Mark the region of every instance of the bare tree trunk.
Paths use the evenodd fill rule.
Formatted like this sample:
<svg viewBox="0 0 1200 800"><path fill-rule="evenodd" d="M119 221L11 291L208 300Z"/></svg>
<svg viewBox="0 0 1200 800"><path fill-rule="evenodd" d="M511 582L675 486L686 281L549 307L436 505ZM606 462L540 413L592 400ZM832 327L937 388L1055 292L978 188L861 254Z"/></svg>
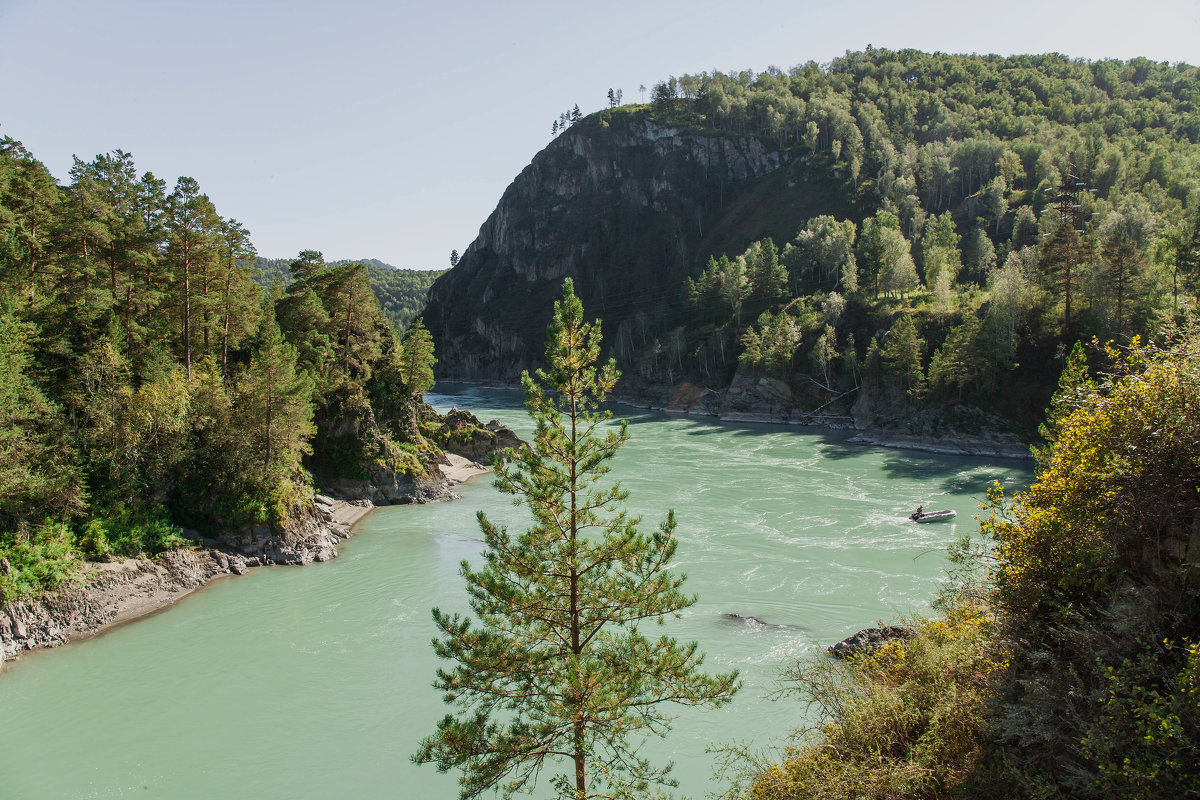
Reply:
<svg viewBox="0 0 1200 800"><path fill-rule="evenodd" d="M189 246L185 240L183 255L183 331L185 361L187 378L190 383L192 377L191 354L191 335L190 280Z"/></svg>

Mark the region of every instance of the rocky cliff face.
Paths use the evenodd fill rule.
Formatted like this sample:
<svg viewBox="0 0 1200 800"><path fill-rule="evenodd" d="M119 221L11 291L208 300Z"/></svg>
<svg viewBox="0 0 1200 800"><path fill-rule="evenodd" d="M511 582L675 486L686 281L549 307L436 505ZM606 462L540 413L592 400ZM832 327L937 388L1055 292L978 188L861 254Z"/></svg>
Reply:
<svg viewBox="0 0 1200 800"><path fill-rule="evenodd" d="M553 140L511 184L458 265L433 285L424 318L436 341L439 378L510 380L540 361L552 303L561 293L561 279L570 275L588 313L601 317L610 345L640 348L678 324L684 280L713 253L738 251L760 236L792 237L795 214L797 203L803 205L810 176L808 164L753 137L674 127L656 122L643 110L617 109L588 117ZM774 205L789 204L787 215L773 213Z"/></svg>

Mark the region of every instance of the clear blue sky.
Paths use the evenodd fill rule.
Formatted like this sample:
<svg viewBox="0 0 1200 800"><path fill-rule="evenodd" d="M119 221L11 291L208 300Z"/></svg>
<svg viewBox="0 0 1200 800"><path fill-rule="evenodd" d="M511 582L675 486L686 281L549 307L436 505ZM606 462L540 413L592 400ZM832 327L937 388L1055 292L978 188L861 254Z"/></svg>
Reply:
<svg viewBox="0 0 1200 800"><path fill-rule="evenodd" d="M1005 54L1055 51L1087 59L1145 57L1160 61L1200 63L1200 1L1146 0L1135 2L1044 0L1000 3L773 0L665 2L385 2L378 0L0 0L0 132L23 142L65 183L73 154L85 159L118 148L131 152L140 168L172 183L180 174L195 177L223 215L244 222L262 256L290 257L302 249L321 249L328 259L374 257L404 267L445 267L450 249L464 250L511 180L549 140L553 119L576 103L587 113L603 107L608 88L622 88L626 102L639 100L638 86L688 72L788 67L810 60L821 62L864 46Z"/></svg>

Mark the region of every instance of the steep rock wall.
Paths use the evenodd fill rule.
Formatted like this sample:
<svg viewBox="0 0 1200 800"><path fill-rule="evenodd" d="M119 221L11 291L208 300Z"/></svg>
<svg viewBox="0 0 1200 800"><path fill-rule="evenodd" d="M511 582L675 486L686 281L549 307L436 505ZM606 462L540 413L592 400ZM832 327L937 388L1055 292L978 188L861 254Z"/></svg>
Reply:
<svg viewBox="0 0 1200 800"><path fill-rule="evenodd" d="M674 127L656 122L644 111L619 109L590 116L548 144L514 180L458 264L432 287L424 318L436 341L439 378L510 380L541 361L546 326L563 277L572 276L588 314L603 318L606 337L613 342L621 323L626 323L630 349L645 346L654 334L678 323L685 278L713 253L738 251L763 234L789 238L795 231L777 221L785 215L771 213L773 204L790 203L787 226L794 224L796 202L802 204L810 177L807 160L773 148L756 138Z"/></svg>

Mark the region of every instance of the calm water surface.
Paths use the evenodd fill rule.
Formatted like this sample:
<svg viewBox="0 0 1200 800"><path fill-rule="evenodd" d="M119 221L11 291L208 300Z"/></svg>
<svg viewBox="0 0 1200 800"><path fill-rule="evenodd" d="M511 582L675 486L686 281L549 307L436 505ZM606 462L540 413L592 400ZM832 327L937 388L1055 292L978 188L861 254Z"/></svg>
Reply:
<svg viewBox="0 0 1200 800"><path fill-rule="evenodd" d="M6 663L0 678L0 798L203 798L455 798L455 777L412 764L408 757L446 711L430 684L438 664L431 651L431 606L467 610L459 562L480 557L477 509L517 530L528 521L484 476L461 488L462 501L380 509L367 519L333 562L301 568L272 568L217 583L164 612L83 643ZM629 506L653 526L673 507L679 521L677 566L700 601L667 627L674 636L698 640L712 670L740 669L745 685L733 703L718 711L684 710L668 739L648 742L644 750L656 763L675 761L681 795L699 798L722 788L706 749L733 741L764 749L804 722L803 703L767 700L783 666L875 621L924 612L943 578L946 545L977 527L971 518L991 481L1024 487L1031 472L1015 462L936 456L846 444L849 433L772 426L732 425L618 409L630 421L631 443L620 452L613 474L630 492ZM483 419L499 418L526 436L531 427L516 392L443 386L430 400L437 408L468 407ZM959 512L954 523L917 526L905 518L918 503ZM730 618L727 614L758 617L765 625Z"/></svg>

